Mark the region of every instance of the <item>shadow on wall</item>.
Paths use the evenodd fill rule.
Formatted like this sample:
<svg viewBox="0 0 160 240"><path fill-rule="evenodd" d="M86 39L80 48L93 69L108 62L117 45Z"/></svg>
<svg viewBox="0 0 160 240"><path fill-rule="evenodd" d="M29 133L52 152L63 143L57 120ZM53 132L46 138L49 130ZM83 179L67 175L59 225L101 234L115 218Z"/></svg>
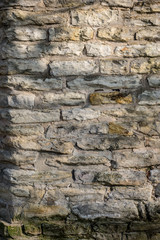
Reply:
<svg viewBox="0 0 160 240"><path fill-rule="evenodd" d="M41 94L41 91L61 91L62 87L62 81L54 78L50 76L49 61L43 57L49 47L52 53L55 47L44 44L48 37L48 31L43 25L50 24L51 20L53 25L59 23L63 20L54 16L54 13L47 16L43 14L43 5L41 0L30 1L30 0L23 1L19 0L2 0L0 4L0 16L1 20L0 33L0 47L1 51L0 62L0 87L1 91L0 96L0 162L0 218L5 221L11 223L15 217L20 216L26 206L33 202L38 205L40 199L45 193L45 186L37 187L37 192L35 192L34 185L37 184L39 176L36 172L35 165L40 151L51 151L44 147L45 141L44 133L45 129L39 123L44 123L60 120L60 113L57 107L52 106L52 111L43 110L39 107L35 107L36 98L34 94L27 92L31 90L36 91ZM85 1L81 1L77 6L77 1L56 1L57 6L80 7ZM40 13L35 16L33 12L23 11L15 8L22 5L22 6L34 8ZM37 134L39 139L43 139L44 144L36 145L33 139L37 139ZM33 175L37 176L37 180L31 180ZM50 4L50 1L45 0L46 5ZM88 1L89 4L95 1Z"/></svg>

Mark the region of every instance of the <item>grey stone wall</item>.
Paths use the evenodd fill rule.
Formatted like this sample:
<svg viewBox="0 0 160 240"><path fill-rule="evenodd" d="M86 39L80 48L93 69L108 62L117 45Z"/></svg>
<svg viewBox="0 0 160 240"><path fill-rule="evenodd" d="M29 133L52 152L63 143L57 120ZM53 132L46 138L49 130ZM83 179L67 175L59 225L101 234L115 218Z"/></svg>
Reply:
<svg viewBox="0 0 160 240"><path fill-rule="evenodd" d="M160 0L32 0L1 0L0 5L0 119L0 202L0 239L33 240L85 240L160 240L160 79Z"/></svg>

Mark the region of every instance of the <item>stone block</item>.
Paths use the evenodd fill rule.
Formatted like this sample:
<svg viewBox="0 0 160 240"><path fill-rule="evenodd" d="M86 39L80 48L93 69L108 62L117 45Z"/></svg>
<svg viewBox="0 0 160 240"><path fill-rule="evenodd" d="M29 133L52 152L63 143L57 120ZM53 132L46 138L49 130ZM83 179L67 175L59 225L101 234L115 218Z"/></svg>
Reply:
<svg viewBox="0 0 160 240"><path fill-rule="evenodd" d="M160 169L154 169L150 171L150 175L149 178L152 182L157 183L159 183L160 181Z"/></svg>
<svg viewBox="0 0 160 240"><path fill-rule="evenodd" d="M64 18L67 23L68 15L67 13L57 13L56 15L51 13L47 14L46 14L43 12L39 12L35 11L31 12L26 10L12 9L5 12L4 13L2 17L2 22L4 25L8 25L11 23L17 27L19 26L36 25L43 26L41 25L54 24L60 24L64 22Z"/></svg>
<svg viewBox="0 0 160 240"><path fill-rule="evenodd" d="M101 59L100 64L101 73L104 74L121 75L125 75L129 73L128 66L128 61L126 60L102 60Z"/></svg>
<svg viewBox="0 0 160 240"><path fill-rule="evenodd" d="M81 109L77 108L69 110L63 110L62 113L63 120L73 120L82 121L94 119L98 118L100 115L100 111L96 111L88 108Z"/></svg>
<svg viewBox="0 0 160 240"><path fill-rule="evenodd" d="M136 186L144 184L146 181L146 176L145 172L140 171L128 170L118 170L114 171L109 171L98 173L95 176L95 177L94 181L97 182L101 183L105 185L115 185L132 186Z"/></svg>
<svg viewBox="0 0 160 240"><path fill-rule="evenodd" d="M112 1L108 0L103 0L104 3L112 7L121 7L132 8L133 6L133 0L110 0Z"/></svg>
<svg viewBox="0 0 160 240"><path fill-rule="evenodd" d="M36 77L25 75L22 76L14 75L10 76L8 76L7 79L2 78L0 82L1 87L13 87L17 90L24 90L28 91L31 90L44 91L57 90L61 90L62 88L62 79L60 78L46 78L44 79L40 77Z"/></svg>
<svg viewBox="0 0 160 240"><path fill-rule="evenodd" d="M62 41L79 41L80 39L85 40L89 40L93 38L93 29L88 27L81 28L79 27L56 27L54 28L50 28L49 31L49 41L61 42Z"/></svg>
<svg viewBox="0 0 160 240"><path fill-rule="evenodd" d="M13 123L35 123L39 122L43 123L44 122L59 121L60 119L60 114L59 110L50 111L46 112L35 111L25 110L18 110L14 109L12 110L2 110L1 109L0 114L3 119L7 119L11 121Z"/></svg>
<svg viewBox="0 0 160 240"><path fill-rule="evenodd" d="M86 96L84 93L74 92L67 92L63 93L47 93L41 94L41 95L36 97L35 104L35 108L47 108L52 109L53 107L62 105L65 106L71 106L84 104L86 100Z"/></svg>
<svg viewBox="0 0 160 240"><path fill-rule="evenodd" d="M101 27L102 26L106 26L110 23L117 23L117 22L121 23L123 22L123 18L121 13L119 14L117 9L113 9L113 10L106 8L95 8L97 9L82 10L84 9L77 10L73 10L71 13L71 19L72 25L81 25L85 24L91 26Z"/></svg>
<svg viewBox="0 0 160 240"><path fill-rule="evenodd" d="M113 160L116 161L117 167L120 168L141 168L152 166L156 166L158 164L159 160L159 151L155 149L156 150L141 148L143 149L138 148L140 149L134 149L133 151L129 150L119 150L113 151Z"/></svg>
<svg viewBox="0 0 160 240"><path fill-rule="evenodd" d="M142 105L156 105L160 104L160 91L158 90L153 90L151 91L145 91L140 95L139 96L139 103L137 104Z"/></svg>
<svg viewBox="0 0 160 240"><path fill-rule="evenodd" d="M53 62L49 64L51 71L50 69L50 74L53 76L62 76L87 75L91 75L95 74L99 72L99 67L97 62L93 60L81 61L77 61L77 60L75 61L62 61L56 62L58 61L53 61Z"/></svg>
<svg viewBox="0 0 160 240"><path fill-rule="evenodd" d="M116 136L108 136L104 137L104 136L100 138L95 138L91 137L80 139L77 141L77 145L80 149L87 150L108 150L125 149L139 148L145 145L143 143L139 138L138 140L137 136Z"/></svg>
<svg viewBox="0 0 160 240"><path fill-rule="evenodd" d="M116 76L112 75L114 76L101 76L89 78L85 77L86 78L80 78L80 77L73 79L75 80L69 81L67 82L67 86L71 89L79 90L80 89L104 89L108 88L115 89L123 88L128 89L137 88L141 86L141 76L136 75L134 76L122 76L120 75Z"/></svg>
<svg viewBox="0 0 160 240"><path fill-rule="evenodd" d="M48 64L48 60L44 59L22 59L13 59L8 61L8 74L14 75L15 74L34 74L40 74L42 75L47 73L48 69L47 70Z"/></svg>
<svg viewBox="0 0 160 240"><path fill-rule="evenodd" d="M149 28L139 30L136 34L136 40L143 40L154 41L158 41L160 40L159 29L160 28L152 27L147 27Z"/></svg>
<svg viewBox="0 0 160 240"><path fill-rule="evenodd" d="M74 55L78 56L81 56L84 48L84 44L83 43L79 43L75 42L77 43L72 42L64 43L59 43L53 42L55 43L52 43L48 46L46 48L45 53L50 55L53 56L51 55L70 56Z"/></svg>
<svg viewBox="0 0 160 240"><path fill-rule="evenodd" d="M121 28L121 27L108 27L104 28L99 28L97 33L97 37L102 40L113 41L119 42L122 41L122 42L133 41L134 39L134 31L132 29L125 27Z"/></svg>
<svg viewBox="0 0 160 240"><path fill-rule="evenodd" d="M104 218L117 220L121 219L127 219L129 220L134 219L138 219L138 212L136 207L133 201L125 201L127 200L121 201L109 199L106 203L102 203L84 204L80 204L73 206L72 210L74 214L78 215L80 218L85 219L89 219L91 220L99 218Z"/></svg>
<svg viewBox="0 0 160 240"><path fill-rule="evenodd" d="M160 85L160 75L152 75L147 78L150 86L153 87L159 87Z"/></svg>
<svg viewBox="0 0 160 240"><path fill-rule="evenodd" d="M105 92L99 93L98 92L90 94L90 98L89 98L92 105L111 104L110 103L128 104L132 103L132 98L131 94L128 95L122 94L118 92L114 91L115 92L109 92L103 93Z"/></svg>
<svg viewBox="0 0 160 240"><path fill-rule="evenodd" d="M47 33L45 29L34 27L24 27L16 26L18 27L10 28L6 31L6 35L8 39L8 40L13 41L35 41L46 40L47 36Z"/></svg>
<svg viewBox="0 0 160 240"><path fill-rule="evenodd" d="M87 56L96 57L94 56L98 57L96 56L104 57L111 56L113 54L113 50L111 46L109 45L104 45L106 44L101 45L98 43L99 44L95 43L96 44L92 43L87 44L85 45L86 49L86 52Z"/></svg>

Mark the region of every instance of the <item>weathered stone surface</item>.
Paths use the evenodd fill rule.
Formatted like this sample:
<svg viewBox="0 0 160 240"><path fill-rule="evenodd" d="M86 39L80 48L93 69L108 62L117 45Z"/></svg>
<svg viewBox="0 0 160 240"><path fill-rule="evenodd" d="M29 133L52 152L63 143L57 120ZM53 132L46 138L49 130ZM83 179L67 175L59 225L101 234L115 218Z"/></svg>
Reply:
<svg viewBox="0 0 160 240"><path fill-rule="evenodd" d="M151 185L146 185L143 187L125 187L127 186L121 187L115 187L111 192L109 195L110 198L115 199L121 199L138 200L143 200L147 201L147 200L151 199L152 195L152 191L153 189Z"/></svg>
<svg viewBox="0 0 160 240"><path fill-rule="evenodd" d="M90 101L92 105L106 104L113 103L128 104L132 103L132 96L130 94L126 96L120 93L115 91L116 92L100 93L94 93L90 95Z"/></svg>
<svg viewBox="0 0 160 240"><path fill-rule="evenodd" d="M46 218L50 218L54 216L61 216L63 217L68 215L69 211L69 210L61 206L44 206L34 205L29 204L29 205L25 207L22 214L24 218L30 218L35 217L40 218L42 217L48 219Z"/></svg>
<svg viewBox="0 0 160 240"><path fill-rule="evenodd" d="M67 40L75 41L79 41L80 39L85 40L89 40L93 38L94 33L92 29L93 28L86 27L82 28L78 27L57 27L55 28L50 28L49 31L49 41L57 41L55 42L64 41L69 41Z"/></svg>
<svg viewBox="0 0 160 240"><path fill-rule="evenodd" d="M134 233L129 233L124 237L127 237L123 239L126 240L126 239L129 240L147 240L148 238L146 234L147 233L136 233L132 232Z"/></svg>
<svg viewBox="0 0 160 240"><path fill-rule="evenodd" d="M112 152L108 152L110 151L103 153L97 153L90 151L91 152L86 152L78 153L72 156L73 157L68 157L64 156L64 157L56 155L55 156L53 155L50 157L48 158L47 156L46 163L47 165L52 166L54 167L56 162L59 162L68 165L96 165L103 164L107 166L110 166L111 153Z"/></svg>
<svg viewBox="0 0 160 240"><path fill-rule="evenodd" d="M90 75L98 73L99 69L98 63L96 61L92 60L87 60L89 61L62 61L56 62L58 61L54 61L50 64L50 73L52 76L56 76L81 75Z"/></svg>
<svg viewBox="0 0 160 240"><path fill-rule="evenodd" d="M90 138L80 139L77 143L78 147L85 150L95 150L118 149L124 149L141 148L139 147L144 145L143 144L137 137L132 137L122 136L120 137L107 137L97 138Z"/></svg>
<svg viewBox="0 0 160 240"><path fill-rule="evenodd" d="M13 59L8 62L8 72L10 75L19 73L20 74L40 74L42 75L47 73L47 69L48 61L45 59L35 59L25 60Z"/></svg>
<svg viewBox="0 0 160 240"><path fill-rule="evenodd" d="M30 76L20 75L22 76L15 75L17 76L8 76L7 79L3 78L0 79L0 86L3 87L13 87L18 90L32 90L45 91L54 90L58 90L62 89L62 79L54 78L46 78L44 79Z"/></svg>
<svg viewBox="0 0 160 240"><path fill-rule="evenodd" d="M160 85L160 75L153 75L149 77L148 76L148 81L150 86L153 87L159 87Z"/></svg>
<svg viewBox="0 0 160 240"><path fill-rule="evenodd" d="M0 161L3 162L8 162L19 166L20 165L27 165L27 164L29 165L35 163L36 159L38 155L38 153L33 151L14 150L12 148L10 151L4 150L1 149L0 152Z"/></svg>
<svg viewBox="0 0 160 240"><path fill-rule="evenodd" d="M8 105L11 107L17 108L21 108L32 109L34 107L35 95L33 94L32 94L25 93L21 94L13 96L8 96Z"/></svg>
<svg viewBox="0 0 160 240"><path fill-rule="evenodd" d="M71 42L67 43L59 43L53 42L55 43L52 43L48 46L46 48L46 53L50 55L70 55L68 56L72 55L81 56L84 48L84 44L82 43L75 43Z"/></svg>
<svg viewBox="0 0 160 240"><path fill-rule="evenodd" d="M53 24L58 24L63 23L64 19L67 20L67 18L68 14L64 13L56 14L56 15L51 13L47 14L46 14L42 12L33 12L25 11L17 9L18 10L8 10L5 14L4 12L4 17L2 14L2 22L6 25L12 23L12 25L21 26L31 25L36 25Z"/></svg>
<svg viewBox="0 0 160 240"><path fill-rule="evenodd" d="M107 60L102 60L100 61L100 65L101 73L104 74L109 74L126 75L128 72L128 62L125 60L111 60L113 61Z"/></svg>
<svg viewBox="0 0 160 240"><path fill-rule="evenodd" d="M100 77L84 78L76 78L72 81L67 82L67 84L69 88L78 90L79 89L83 89L87 88L92 89L97 89L104 88L102 89L109 88L113 89L124 88L137 88L141 86L141 81L140 83L141 77L139 76L100 76Z"/></svg>
<svg viewBox="0 0 160 240"><path fill-rule="evenodd" d="M96 111L91 109L86 108L82 109L76 108L75 109L67 110L62 111L62 116L64 120L71 120L76 119L74 120L82 121L94 119L99 117L100 115L100 111Z"/></svg>
<svg viewBox="0 0 160 240"><path fill-rule="evenodd" d="M139 104L142 105L156 105L160 104L160 92L158 89L157 91L155 90L153 91L146 91L142 93L139 97Z"/></svg>
<svg viewBox="0 0 160 240"><path fill-rule="evenodd" d="M130 170L119 170L115 171L108 171L100 173L96 173L98 174L96 175L94 181L99 182L106 185L119 185L130 186L134 186L144 184L146 180L146 176L145 172L136 171Z"/></svg>
<svg viewBox="0 0 160 240"><path fill-rule="evenodd" d="M123 27L124 28L116 27L112 27L110 28L102 28L98 29L97 36L99 38L103 40L114 41L123 41L121 42L132 41L134 38L134 33L132 29L127 28Z"/></svg>
<svg viewBox="0 0 160 240"><path fill-rule="evenodd" d="M116 47L115 52L115 53L117 56L126 57L140 57L138 56L147 57L145 56L152 57L156 57L160 56L160 45L157 43L153 43L155 44L150 44L142 45L144 44L139 45L138 43L138 45L120 46Z"/></svg>
<svg viewBox="0 0 160 240"><path fill-rule="evenodd" d="M111 46L109 45L100 45L99 43L97 44L89 43L91 44L86 44L85 46L86 48L87 56L93 56L91 57L100 56L105 57L109 56L113 54L113 50Z"/></svg>
<svg viewBox="0 0 160 240"><path fill-rule="evenodd" d="M136 34L136 39L139 40L144 40L155 41L159 41L160 39L159 30L160 29L155 27L153 28L143 29L138 31Z"/></svg>
<svg viewBox="0 0 160 240"><path fill-rule="evenodd" d="M48 112L42 112L26 110L16 110L12 109L14 110L2 110L0 111L0 115L2 119L7 119L14 123L33 123L42 122L59 121L60 119L60 114L59 110L56 110Z"/></svg>
<svg viewBox="0 0 160 240"><path fill-rule="evenodd" d="M5 5L13 6L17 6L15 5L20 6L18 5L26 7L31 7L35 6L34 7L42 1L40 0L34 0L34 2L31 0L22 0L12 1L14 0L10 1L6 0L2 0L1 3L0 7L1 6L7 6Z"/></svg>
<svg viewBox="0 0 160 240"><path fill-rule="evenodd" d="M72 106L77 105L84 104L86 100L86 95L82 93L76 92L68 92L64 93L47 93L37 97L35 105L36 105L36 108L53 108L55 106L61 105Z"/></svg>
<svg viewBox="0 0 160 240"><path fill-rule="evenodd" d="M113 160L116 161L117 167L129 168L133 168L144 167L153 166L159 164L159 151L154 150L154 151L151 149L145 149L141 148L143 149L135 149L132 151L125 150L115 151L113 153Z"/></svg>
<svg viewBox="0 0 160 240"><path fill-rule="evenodd" d="M6 33L7 38L11 41L12 40L17 41L15 40L24 41L36 41L45 40L47 38L47 34L45 29L36 28L22 27L17 27L9 29L8 29Z"/></svg>
<svg viewBox="0 0 160 240"><path fill-rule="evenodd" d="M134 74L142 74L149 73L151 72L151 68L152 66L150 62L148 61L150 60L142 59L137 59L132 61L131 62L131 73Z"/></svg>
<svg viewBox="0 0 160 240"><path fill-rule="evenodd" d="M35 138L35 136L29 137L23 137L25 136L19 137L13 137L12 136L4 138L2 142L5 144L10 146L10 147L23 149L30 150L34 150L41 151L39 150L45 151L58 153L65 154L71 154L73 151L73 144L70 142L54 139L48 140L44 138Z"/></svg>
<svg viewBox="0 0 160 240"><path fill-rule="evenodd" d="M104 0L102 1L110 6L115 6L126 7L129 8L127 7L132 7L133 5L133 0L115 0L107 1L109 0Z"/></svg>
<svg viewBox="0 0 160 240"><path fill-rule="evenodd" d="M160 169L154 169L150 171L150 180L156 183L159 183L160 179Z"/></svg>
<svg viewBox="0 0 160 240"><path fill-rule="evenodd" d="M108 200L107 202L103 204L97 203L89 205L90 204L82 205L77 205L72 208L72 211L81 218L84 219L90 219L103 218L105 217L111 219L129 219L129 220L137 218L138 220L138 212L136 207L133 201L118 201Z"/></svg>
<svg viewBox="0 0 160 240"><path fill-rule="evenodd" d="M34 171L21 170L21 171L14 169L5 169L4 172L4 177L5 179L10 181L14 184L17 184L19 181L19 184L26 185L27 178L28 180L28 184L31 185L34 183L39 183L37 182L41 181L41 183L47 183L54 184L54 181L58 181L62 179L70 179L71 181L71 173L66 171L62 171L58 172L58 173L54 171L46 173L45 171L37 173Z"/></svg>
<svg viewBox="0 0 160 240"><path fill-rule="evenodd" d="M96 8L98 9L82 10L84 9L77 11L76 10L71 12L72 22L73 25L81 25L86 24L90 26L104 26L109 24L110 23L122 22L123 20L122 15L117 13L119 12L115 9L113 10L105 8Z"/></svg>

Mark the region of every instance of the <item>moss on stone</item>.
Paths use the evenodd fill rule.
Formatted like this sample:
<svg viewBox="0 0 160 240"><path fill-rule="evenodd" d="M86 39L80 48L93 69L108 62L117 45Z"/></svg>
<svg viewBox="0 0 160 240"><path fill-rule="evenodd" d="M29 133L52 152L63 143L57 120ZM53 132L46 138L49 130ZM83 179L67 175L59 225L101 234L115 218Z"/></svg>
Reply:
<svg viewBox="0 0 160 240"><path fill-rule="evenodd" d="M8 235L11 237L22 236L22 230L21 226L8 226L7 229Z"/></svg>

